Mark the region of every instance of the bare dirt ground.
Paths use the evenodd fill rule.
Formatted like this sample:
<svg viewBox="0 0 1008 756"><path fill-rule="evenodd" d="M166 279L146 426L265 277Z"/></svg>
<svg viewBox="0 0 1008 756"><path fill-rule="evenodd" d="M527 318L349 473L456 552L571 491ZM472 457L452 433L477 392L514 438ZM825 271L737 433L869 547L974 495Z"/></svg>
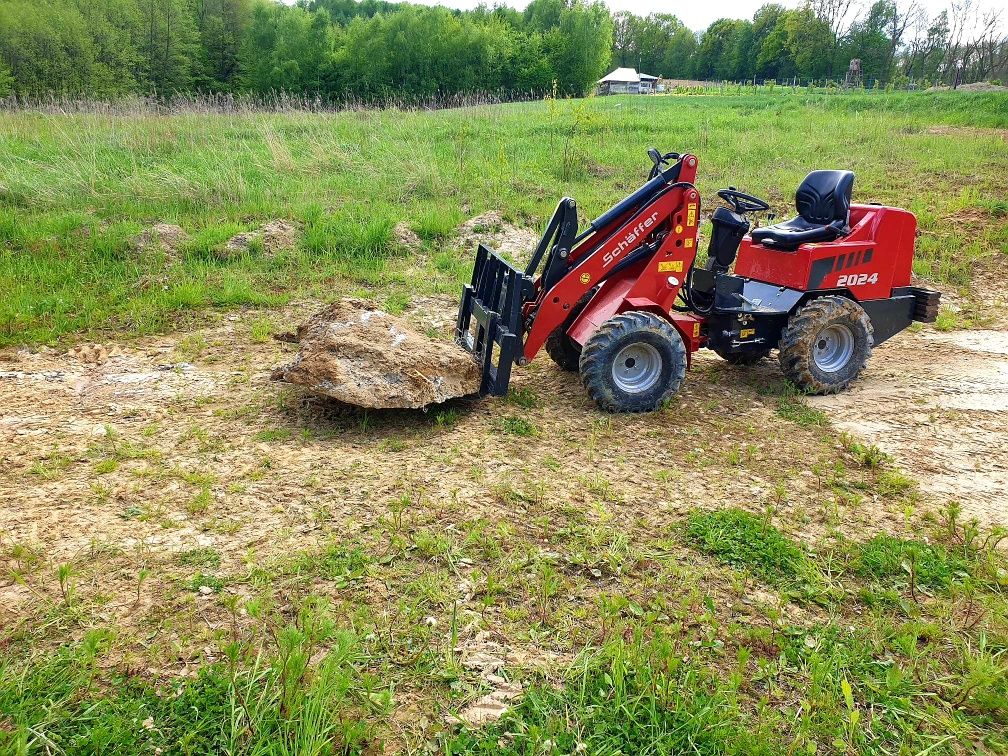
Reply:
<svg viewBox="0 0 1008 756"><path fill-rule="evenodd" d="M940 499L959 501L966 517L975 517L986 526L1008 523L1008 331L992 330L941 332L927 331L900 334L877 348L863 377L849 391L833 396L812 398L810 403L828 413L834 425L873 443L890 455L919 482L922 489Z"/></svg>
<svg viewBox="0 0 1008 756"><path fill-rule="evenodd" d="M766 388L781 379L771 361L751 372L701 354L675 401L663 412L640 416L604 415L588 400L577 376L560 371L545 357L516 372L510 399L461 400L427 411L351 411L270 380L271 370L292 358L296 347L261 336L261 310L222 315L199 330L72 350L6 350L0 357L0 544L9 560L28 549L46 565L26 581L0 582L0 624L32 616L42 595L60 595L54 566L74 563L80 591L106 597L97 608L102 621L134 629L143 647L161 643L181 674L201 651L181 653L206 631L229 621L209 590L187 587L195 569L182 560L195 549L211 549L220 555L219 575L243 575L297 554L380 535L401 517L409 519L413 539L465 538L486 528L598 585L620 580L620 556L631 542L635 553L665 553L691 564L698 559L675 535L690 510L736 506L763 513L791 534L814 546L837 535L860 541L881 532L905 535L912 526L904 507L872 486L873 471L850 464L837 471L844 451L832 429L794 423L777 414L777 396ZM922 484L919 512L941 509L954 494L967 512L989 523L1005 519L1006 378L1005 332L938 333L929 329L902 334L878 349L864 378L849 394L815 401L836 423L887 451ZM421 328L450 328L455 301L428 299L405 314ZM469 607L476 564L452 564L447 592ZM464 618L507 639L507 614L466 608ZM267 313L279 331L319 310L317 301ZM367 583L367 600L394 617L396 593L378 580ZM467 714L477 720L515 692L495 684L494 671L478 670L499 694ZM568 638L517 650L533 659L567 651ZM243 595L251 590L244 577L223 590ZM444 608L427 609L439 622L451 621ZM153 564L161 568L147 582L137 576ZM846 499L834 493L845 486L863 493ZM789 606L793 622L804 610ZM339 581L327 588L339 596Z"/></svg>

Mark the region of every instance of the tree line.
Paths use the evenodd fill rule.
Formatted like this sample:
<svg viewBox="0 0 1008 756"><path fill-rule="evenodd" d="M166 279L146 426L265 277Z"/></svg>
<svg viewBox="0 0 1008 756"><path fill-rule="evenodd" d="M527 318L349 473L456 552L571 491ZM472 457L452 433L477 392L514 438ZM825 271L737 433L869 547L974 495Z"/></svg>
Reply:
<svg viewBox="0 0 1008 756"><path fill-rule="evenodd" d="M291 92L318 95L330 100L426 97L471 92L556 93L573 96L584 93L603 72L611 57L612 21L607 8L596 0L534 0L523 13L505 7L468 12L376 0L302 0L292 7L272 0L45 0L1 0L0 5L0 94L34 95L51 92L109 98L132 94L169 95L182 92Z"/></svg>
<svg viewBox="0 0 1008 756"><path fill-rule="evenodd" d="M671 14L611 14L600 0L533 0L523 12L504 6L464 11L375 0L301 0L293 6L265 0L0 0L0 95L32 96L49 93L110 99L134 94L168 96L179 93L297 93L320 97L329 102L421 99L489 91L504 96L581 95L611 66L622 65L670 78L717 80L842 79L850 58L860 58L864 78L885 83L910 79L953 84L1001 75L1008 64L1008 48L997 13L980 14L970 0L953 0L952 8L930 19L913 0L878 0L862 14L852 13L852 0L812 0L797 10L767 3L749 20L719 19L698 35Z"/></svg>
<svg viewBox="0 0 1008 756"><path fill-rule="evenodd" d="M643 18L623 11L614 17L614 58L620 65L637 67L642 71L674 79L696 79L726 81L844 81L851 59L860 59L861 80L903 86L911 82L954 85L1008 75L1008 38L1001 30L1001 12L976 7L973 0L954 0L950 8L930 17L916 0L877 0L860 13L851 0L813 0L794 10L772 3L760 7L751 20L721 19L714 22L700 35L694 35L673 15L653 14Z"/></svg>

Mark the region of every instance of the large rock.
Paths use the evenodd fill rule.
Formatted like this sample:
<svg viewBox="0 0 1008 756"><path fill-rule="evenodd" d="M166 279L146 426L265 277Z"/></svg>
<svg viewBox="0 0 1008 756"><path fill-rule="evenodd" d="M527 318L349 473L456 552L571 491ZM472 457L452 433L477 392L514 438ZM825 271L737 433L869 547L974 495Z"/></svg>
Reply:
<svg viewBox="0 0 1008 756"><path fill-rule="evenodd" d="M481 380L480 369L470 355L452 342L434 339L420 333L408 321L379 310L372 304L353 299L344 299L319 312L300 326L294 338L299 344L299 352L294 361L275 370L272 378L303 386L313 392L364 408L421 408L457 397L478 393Z"/></svg>

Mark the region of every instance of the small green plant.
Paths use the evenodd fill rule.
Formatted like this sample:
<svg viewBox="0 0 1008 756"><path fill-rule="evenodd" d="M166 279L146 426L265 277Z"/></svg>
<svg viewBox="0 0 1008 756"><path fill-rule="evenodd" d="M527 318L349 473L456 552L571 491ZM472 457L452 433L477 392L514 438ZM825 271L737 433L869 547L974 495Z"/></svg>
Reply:
<svg viewBox="0 0 1008 756"><path fill-rule="evenodd" d="M46 480L52 480L60 477L73 461L69 456L58 452L47 453L42 459L35 462L30 466L29 471L31 474Z"/></svg>
<svg viewBox="0 0 1008 756"><path fill-rule="evenodd" d="M96 475L104 475L113 472L118 469L120 462L114 458L109 458L100 461L95 464L93 469Z"/></svg>
<svg viewBox="0 0 1008 756"><path fill-rule="evenodd" d="M506 401L510 403L525 409L533 409L539 406L539 396L530 388L522 386L518 387L511 387L506 396Z"/></svg>
<svg viewBox="0 0 1008 756"><path fill-rule="evenodd" d="M409 294L404 292L393 292L386 297L385 306L386 311L394 315L398 315L404 312L411 302L411 298Z"/></svg>
<svg viewBox="0 0 1008 756"><path fill-rule="evenodd" d="M12 571L16 577L23 577L35 571L42 564L43 553L40 547L35 547L20 543L14 543L11 547L9 553L9 558L13 562Z"/></svg>
<svg viewBox="0 0 1008 756"><path fill-rule="evenodd" d="M901 471L893 469L894 470L883 470L877 475L875 483L876 488L881 495L889 497L900 497L914 492L916 488L915 482Z"/></svg>
<svg viewBox="0 0 1008 756"><path fill-rule="evenodd" d="M257 433L255 437L256 441L265 442L286 441L292 437L292 431L288 428L277 428L273 429L265 429Z"/></svg>
<svg viewBox="0 0 1008 756"><path fill-rule="evenodd" d="M198 515L208 512L212 499L211 492L209 486L204 486L197 495L192 498L186 505L186 511L191 515Z"/></svg>
<svg viewBox="0 0 1008 756"><path fill-rule="evenodd" d="M450 408L437 412L434 418L434 425L439 428L450 428L454 426L458 423L462 416L460 411L454 408Z"/></svg>
<svg viewBox="0 0 1008 756"><path fill-rule="evenodd" d="M501 418L500 423L501 430L506 434L526 437L533 436L538 434L538 430L531 422L520 417L511 416Z"/></svg>
<svg viewBox="0 0 1008 756"><path fill-rule="evenodd" d="M403 439L399 437L392 437L385 439L379 444L379 448L383 451L392 452L399 452L405 450L408 446L407 442Z"/></svg>
<svg viewBox="0 0 1008 756"><path fill-rule="evenodd" d="M876 469L882 466L888 459L887 455L883 452L874 444L866 445L847 432L840 433L840 441L844 448L861 466L872 469Z"/></svg>
<svg viewBox="0 0 1008 756"><path fill-rule="evenodd" d="M219 578L213 575L209 575L199 572L190 581L188 587L192 592L205 593L209 592L218 593L225 587L225 582Z"/></svg>
<svg viewBox="0 0 1008 756"><path fill-rule="evenodd" d="M828 419L824 412L810 406L804 396L800 392L792 391L780 396L777 401L777 414L781 417L802 426L808 426L819 427L828 425Z"/></svg>
<svg viewBox="0 0 1008 756"><path fill-rule="evenodd" d="M180 552L176 557L176 562L183 566L201 567L215 569L219 567L221 560L220 553L215 549L211 547L200 547Z"/></svg>
<svg viewBox="0 0 1008 756"><path fill-rule="evenodd" d="M73 579L76 573L76 571L71 563L61 563L57 569L57 574L60 591L65 605L69 606L73 598L75 587Z"/></svg>
<svg viewBox="0 0 1008 756"><path fill-rule="evenodd" d="M208 347L208 343L205 337L198 332L193 334L189 334L180 339L175 348L176 355L184 361L191 362L202 354Z"/></svg>
<svg viewBox="0 0 1008 756"><path fill-rule="evenodd" d="M250 325L250 338L253 343L264 343L269 340L274 330L274 326L270 320L265 318L255 318Z"/></svg>

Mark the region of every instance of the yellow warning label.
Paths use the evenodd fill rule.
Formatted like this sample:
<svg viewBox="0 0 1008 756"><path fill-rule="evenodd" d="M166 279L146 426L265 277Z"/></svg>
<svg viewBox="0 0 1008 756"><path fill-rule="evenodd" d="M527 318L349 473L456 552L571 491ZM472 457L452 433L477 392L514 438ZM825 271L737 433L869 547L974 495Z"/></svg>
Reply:
<svg viewBox="0 0 1008 756"><path fill-rule="evenodd" d="M694 241L692 238L688 238L684 240L684 247L687 248L692 248L694 245Z"/></svg>
<svg viewBox="0 0 1008 756"><path fill-rule="evenodd" d="M695 322L693 328L693 337L695 338L699 337L700 333L700 327L701 327L699 322Z"/></svg>
<svg viewBox="0 0 1008 756"><path fill-rule="evenodd" d="M683 230L683 226L678 224L675 228L675 233L677 234L681 234Z"/></svg>
<svg viewBox="0 0 1008 756"><path fill-rule="evenodd" d="M662 261L658 263L658 272L677 272L681 273L683 270L683 261L679 260L673 260L671 261Z"/></svg>
<svg viewBox="0 0 1008 756"><path fill-rule="evenodd" d="M696 221L697 211L697 203L689 203L687 210L687 225L691 226L695 225Z"/></svg>
<svg viewBox="0 0 1008 756"><path fill-rule="evenodd" d="M741 329L739 334L739 338L743 339L752 337L755 333L755 329L751 328L747 328L745 329Z"/></svg>
<svg viewBox="0 0 1008 756"><path fill-rule="evenodd" d="M591 275L587 272L581 274L580 278L580 282L585 285L589 284L591 281Z"/></svg>

